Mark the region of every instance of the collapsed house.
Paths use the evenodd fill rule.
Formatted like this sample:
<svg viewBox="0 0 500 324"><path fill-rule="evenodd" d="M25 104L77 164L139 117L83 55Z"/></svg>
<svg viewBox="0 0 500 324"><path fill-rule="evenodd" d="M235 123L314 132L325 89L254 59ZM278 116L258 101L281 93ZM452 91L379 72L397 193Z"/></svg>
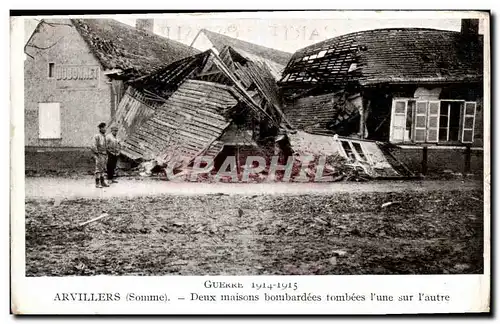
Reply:
<svg viewBox="0 0 500 324"><path fill-rule="evenodd" d="M118 136L122 142L122 154L134 161L155 161L156 166L174 163L181 168L190 167L196 157L201 156L214 158L217 165L220 156L236 155L239 165L244 165L247 156L253 155L268 156L274 148L274 139L280 129L290 128L282 111L282 105L275 80L268 68L263 63L251 61L230 46L226 46L219 54L209 50L173 63L146 76L130 81L112 124L119 127Z"/></svg>
<svg viewBox="0 0 500 324"><path fill-rule="evenodd" d="M284 111L291 123L301 130L310 134L346 136L349 143L341 151L343 155L352 154L355 160L359 161L379 153L368 149L358 149L356 144L371 141L383 142L397 148L393 153L413 169L426 171L428 160L430 169L446 169L471 170L471 150L480 153L472 158L477 169L482 170L483 38L478 33L479 20L463 19L461 32L414 28L400 28L363 31L340 36L309 46L296 52L285 69L279 84L284 100Z"/></svg>

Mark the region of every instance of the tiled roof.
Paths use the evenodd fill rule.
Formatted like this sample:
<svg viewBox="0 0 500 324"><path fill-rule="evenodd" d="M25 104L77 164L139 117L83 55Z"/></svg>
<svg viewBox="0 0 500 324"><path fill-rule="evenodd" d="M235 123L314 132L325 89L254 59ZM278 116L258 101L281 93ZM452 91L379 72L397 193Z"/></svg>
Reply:
<svg viewBox="0 0 500 324"><path fill-rule="evenodd" d="M72 19L72 22L101 63L105 69L121 69L126 71L135 75L141 75L149 73L159 67L198 53L200 52L193 48L173 40L165 38L155 34L144 31L111 19Z"/></svg>
<svg viewBox="0 0 500 324"><path fill-rule="evenodd" d="M216 48L220 51L226 46L230 46L236 49L239 49L251 54L264 58L277 63L284 66L286 65L292 56L292 54L290 53L274 49L259 45L234 38L221 34L210 31L206 29L200 30L205 34Z"/></svg>
<svg viewBox="0 0 500 324"><path fill-rule="evenodd" d="M167 99L177 88L181 84L198 68L203 67L210 54L209 50L205 52L191 56L190 56L157 69L153 72L136 79L129 82L133 87L144 92L148 92L152 95L158 96Z"/></svg>
<svg viewBox="0 0 500 324"><path fill-rule="evenodd" d="M344 85L350 82L356 82L362 85L382 83L410 83L414 82L425 83L478 81L482 79L483 66L483 40L481 35L468 37L458 32L431 29L411 28L399 29L382 29L358 32L337 37L309 46L296 52L293 56L285 70L280 84L284 86L294 86L308 84L320 84L325 83L339 85Z"/></svg>

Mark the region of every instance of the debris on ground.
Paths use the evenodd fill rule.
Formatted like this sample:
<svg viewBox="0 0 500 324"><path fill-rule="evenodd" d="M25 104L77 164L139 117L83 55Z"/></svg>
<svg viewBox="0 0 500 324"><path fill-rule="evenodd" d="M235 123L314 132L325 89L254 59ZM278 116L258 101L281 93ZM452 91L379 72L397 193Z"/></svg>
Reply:
<svg viewBox="0 0 500 324"><path fill-rule="evenodd" d="M382 204L381 207L381 208L385 208L395 204L399 204L399 202L395 201L397 202L387 202Z"/></svg>
<svg viewBox="0 0 500 324"><path fill-rule="evenodd" d="M79 226L83 226L88 224L99 220L105 217L109 216L110 215L106 213L102 213L101 215L90 220L80 223Z"/></svg>
<svg viewBox="0 0 500 324"><path fill-rule="evenodd" d="M346 255L348 253L345 251L339 250L335 250L331 252L336 255L341 257Z"/></svg>
<svg viewBox="0 0 500 324"><path fill-rule="evenodd" d="M26 199L26 276L107 275L268 275L317 274L328 275L393 274L479 274L483 272L483 202L470 197L483 197L482 188L465 190L435 191L368 192L290 195L208 195L137 197L102 199L65 199L63 204L56 206L48 199ZM67 226L86 222L96 209L118 212L120 217L105 217L89 226ZM384 209L379 208L383 201L400 203ZM239 217L238 209L244 211L243 217ZM329 260L335 256L335 265Z"/></svg>

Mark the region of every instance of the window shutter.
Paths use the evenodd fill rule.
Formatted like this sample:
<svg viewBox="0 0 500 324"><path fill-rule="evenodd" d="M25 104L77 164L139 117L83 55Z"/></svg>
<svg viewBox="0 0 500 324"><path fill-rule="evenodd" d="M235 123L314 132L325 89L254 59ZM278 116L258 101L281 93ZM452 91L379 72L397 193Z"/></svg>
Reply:
<svg viewBox="0 0 500 324"><path fill-rule="evenodd" d="M391 124L390 135L390 142L403 142L406 128L407 101L405 100L394 100L393 103Z"/></svg>
<svg viewBox="0 0 500 324"><path fill-rule="evenodd" d="M430 101L429 103L428 110L427 133L427 142L438 142L438 138L440 107L440 102L438 101Z"/></svg>
<svg viewBox="0 0 500 324"><path fill-rule="evenodd" d="M428 101L417 101L416 105L415 116L415 130L414 134L415 134L414 138L415 142L425 142L426 138L427 118L428 105Z"/></svg>
<svg viewBox="0 0 500 324"><path fill-rule="evenodd" d="M463 118L462 137L462 142L465 143L472 143L474 138L474 129L475 121L476 107L476 103L474 102L465 102Z"/></svg>

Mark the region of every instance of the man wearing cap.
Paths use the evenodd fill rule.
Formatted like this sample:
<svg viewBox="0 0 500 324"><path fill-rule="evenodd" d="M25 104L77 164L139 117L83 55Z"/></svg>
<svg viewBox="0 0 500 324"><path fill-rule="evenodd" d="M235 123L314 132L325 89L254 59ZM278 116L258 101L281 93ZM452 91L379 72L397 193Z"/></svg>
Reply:
<svg viewBox="0 0 500 324"><path fill-rule="evenodd" d="M118 127L112 125L111 129L111 133L106 136L107 160L107 179L113 183L118 183L114 178L114 173L116 168L118 157L120 154L120 144L116 136L118 131Z"/></svg>
<svg viewBox="0 0 500 324"><path fill-rule="evenodd" d="M91 149L94 154L95 162L95 182L96 188L109 187L106 183L104 179L104 175L106 171L107 158L106 141L105 135L106 129L106 123L101 123L98 125L99 131L93 138L92 142Z"/></svg>

